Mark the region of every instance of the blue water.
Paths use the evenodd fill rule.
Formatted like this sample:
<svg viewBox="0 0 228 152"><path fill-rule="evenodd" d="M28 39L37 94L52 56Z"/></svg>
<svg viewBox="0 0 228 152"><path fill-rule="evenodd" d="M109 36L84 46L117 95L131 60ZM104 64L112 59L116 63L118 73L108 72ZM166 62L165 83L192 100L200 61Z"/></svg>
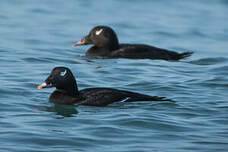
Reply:
<svg viewBox="0 0 228 152"><path fill-rule="evenodd" d="M0 151L5 152L60 152L64 151L69 152L96 152L189 152L198 151L203 152L228 151L228 36L228 2L224 0L211 1L197 0L163 0L159 1L133 0L111 0L89 1L69 0L65 1L59 0L0 0L0 7L0 84ZM43 82L54 66L67 66L72 70L76 78L80 89L91 87L109 87L128 90L153 95L164 96L177 101L176 103L145 102L125 103L116 103L106 107L72 106L66 106L54 105L48 102L48 98L53 89L36 90L37 85ZM190 58L177 62L170 62L158 60L103 59L96 59L85 57L85 52L90 46L72 48L71 46L74 42L80 40L95 25L107 25L114 28L119 37L120 42L129 43L144 43L181 52L188 51L196 52Z"/></svg>

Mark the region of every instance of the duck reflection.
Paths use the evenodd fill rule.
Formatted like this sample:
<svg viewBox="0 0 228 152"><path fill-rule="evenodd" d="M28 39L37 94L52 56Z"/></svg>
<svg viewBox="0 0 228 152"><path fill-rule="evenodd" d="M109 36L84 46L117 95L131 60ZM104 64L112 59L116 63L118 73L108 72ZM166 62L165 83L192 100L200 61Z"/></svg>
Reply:
<svg viewBox="0 0 228 152"><path fill-rule="evenodd" d="M72 117L77 114L78 114L78 112L75 107L76 106L70 105L56 104L52 104L52 105L51 107L47 107L46 111L50 112L54 112L57 114L55 115L60 115L64 117Z"/></svg>

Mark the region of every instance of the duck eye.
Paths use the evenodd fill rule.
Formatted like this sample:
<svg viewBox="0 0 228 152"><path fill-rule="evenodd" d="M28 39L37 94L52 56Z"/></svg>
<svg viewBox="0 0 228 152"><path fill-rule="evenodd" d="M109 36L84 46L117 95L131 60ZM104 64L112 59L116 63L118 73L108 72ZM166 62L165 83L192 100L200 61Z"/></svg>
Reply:
<svg viewBox="0 0 228 152"><path fill-rule="evenodd" d="M66 75L67 71L66 68L64 71L60 72L60 74L62 77Z"/></svg>
<svg viewBox="0 0 228 152"><path fill-rule="evenodd" d="M103 30L104 29L100 29L101 30L97 30L95 33L96 35L100 35Z"/></svg>

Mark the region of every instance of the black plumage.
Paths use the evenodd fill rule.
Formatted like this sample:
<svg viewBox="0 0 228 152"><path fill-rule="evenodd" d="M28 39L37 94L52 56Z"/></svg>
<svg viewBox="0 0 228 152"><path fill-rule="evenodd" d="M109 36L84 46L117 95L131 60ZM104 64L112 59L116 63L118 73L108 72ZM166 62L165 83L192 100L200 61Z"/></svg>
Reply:
<svg viewBox="0 0 228 152"><path fill-rule="evenodd" d="M164 97L151 96L133 92L121 90L110 88L89 88L78 91L78 89L76 81L70 69L69 69L65 67L57 67L53 69L51 73L45 81L44 83L37 87L40 89L43 88L56 87L56 90L51 94L50 98L50 102L53 102L59 104L70 104L79 105L100 106L105 106L112 103L117 102L123 101L125 102L146 101L173 101Z"/></svg>
<svg viewBox="0 0 228 152"><path fill-rule="evenodd" d="M87 56L97 57L110 58L121 58L142 59L152 59L171 60L177 60L185 58L190 56L193 52L189 52L179 53L165 49L159 48L153 46L142 44L119 44L119 42L116 34L112 28L105 26L97 26L92 29L87 36L86 36L79 42L73 45L74 46L91 44L93 45L86 53Z"/></svg>

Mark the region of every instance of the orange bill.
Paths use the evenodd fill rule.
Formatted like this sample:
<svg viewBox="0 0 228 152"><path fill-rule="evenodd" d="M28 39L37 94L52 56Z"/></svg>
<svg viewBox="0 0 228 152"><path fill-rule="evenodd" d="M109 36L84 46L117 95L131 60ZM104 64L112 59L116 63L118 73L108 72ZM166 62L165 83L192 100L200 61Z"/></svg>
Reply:
<svg viewBox="0 0 228 152"><path fill-rule="evenodd" d="M45 82L43 83L37 87L37 89L41 89L47 87L47 84Z"/></svg>
<svg viewBox="0 0 228 152"><path fill-rule="evenodd" d="M72 45L72 47L75 47L80 45L84 45L85 43L85 41L81 41L79 42L78 42Z"/></svg>

